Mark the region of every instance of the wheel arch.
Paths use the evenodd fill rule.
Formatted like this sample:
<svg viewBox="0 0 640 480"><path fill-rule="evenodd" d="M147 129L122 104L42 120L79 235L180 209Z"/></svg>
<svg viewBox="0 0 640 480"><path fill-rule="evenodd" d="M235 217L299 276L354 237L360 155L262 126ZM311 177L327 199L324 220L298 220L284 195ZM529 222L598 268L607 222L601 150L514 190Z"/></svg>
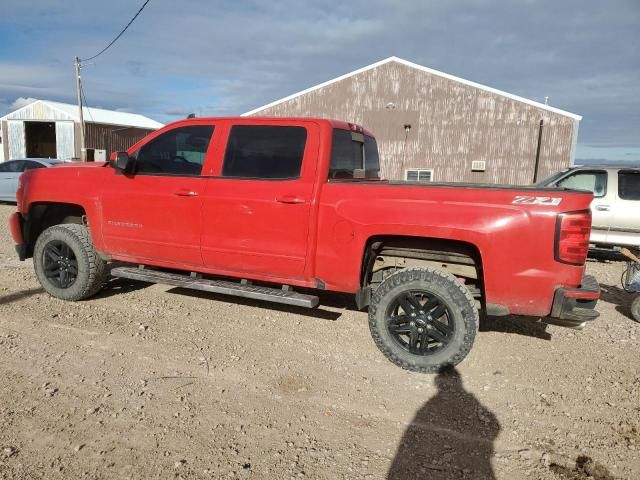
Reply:
<svg viewBox="0 0 640 480"><path fill-rule="evenodd" d="M48 228L54 225L63 224L73 224L88 225L87 215L87 211L82 205L73 203L41 201L42 202L33 202L29 207L23 232L27 249L27 257L31 257L36 242L41 233Z"/></svg>
<svg viewBox="0 0 640 480"><path fill-rule="evenodd" d="M372 276L375 270L375 264L382 254L388 253L395 258L406 258L405 268L427 264L432 268L438 268L444 271L448 271L458 276L471 278L471 269L475 270L475 277L481 300L484 306L484 280L482 254L480 248L475 244L460 240L418 236L396 235L376 235L367 239L362 254L360 268L360 291L355 295L359 307L367 306L371 291L371 287L376 285Z"/></svg>

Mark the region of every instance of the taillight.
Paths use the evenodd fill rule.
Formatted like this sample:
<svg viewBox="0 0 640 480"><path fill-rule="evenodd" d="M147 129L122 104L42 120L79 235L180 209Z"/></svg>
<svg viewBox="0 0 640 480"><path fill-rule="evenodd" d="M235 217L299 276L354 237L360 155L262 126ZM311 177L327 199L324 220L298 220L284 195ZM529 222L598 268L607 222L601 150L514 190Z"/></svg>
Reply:
<svg viewBox="0 0 640 480"><path fill-rule="evenodd" d="M560 262L576 265L582 265L585 263L589 248L589 241L591 228L592 218L590 211L580 211L563 213L558 215L556 225L555 252L555 259Z"/></svg>

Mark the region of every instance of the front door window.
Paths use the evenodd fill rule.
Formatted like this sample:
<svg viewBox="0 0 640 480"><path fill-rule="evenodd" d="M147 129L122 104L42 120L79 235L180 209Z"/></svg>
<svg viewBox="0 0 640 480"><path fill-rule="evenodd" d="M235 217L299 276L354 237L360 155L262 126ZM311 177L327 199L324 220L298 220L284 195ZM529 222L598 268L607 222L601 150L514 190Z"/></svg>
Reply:
<svg viewBox="0 0 640 480"><path fill-rule="evenodd" d="M200 175L214 127L210 125L197 125L177 128L160 135L143 146L136 155L136 174L191 176Z"/></svg>

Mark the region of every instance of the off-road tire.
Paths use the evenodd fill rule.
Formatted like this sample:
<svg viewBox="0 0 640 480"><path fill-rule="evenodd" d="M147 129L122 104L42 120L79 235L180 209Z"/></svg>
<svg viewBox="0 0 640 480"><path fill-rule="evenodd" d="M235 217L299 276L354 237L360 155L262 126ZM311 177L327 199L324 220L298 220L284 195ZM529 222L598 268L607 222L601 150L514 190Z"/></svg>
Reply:
<svg viewBox="0 0 640 480"><path fill-rule="evenodd" d="M640 322L640 293L635 296L635 297L632 301L630 307L631 315L633 319L637 322Z"/></svg>
<svg viewBox="0 0 640 480"><path fill-rule="evenodd" d="M63 300L75 301L85 299L95 295L104 285L108 277L107 263L100 257L94 248L88 228L84 225L72 224L62 224L53 226L43 231L36 241L33 258L36 275L41 285L50 295ZM67 288L60 288L55 285L44 275L44 252L46 245L53 241L62 242L68 246L73 253L77 262L77 274L74 282Z"/></svg>
<svg viewBox="0 0 640 480"><path fill-rule="evenodd" d="M479 315L474 299L468 289L450 273L430 268L409 268L398 271L386 278L374 292L369 310L369 327L374 341L383 354L392 362L404 369L424 373L436 373L455 366L463 360L472 348L479 326ZM404 291L421 290L437 296L444 303L451 314L454 330L451 341L441 350L431 355L423 356L411 353L400 347L387 328L387 311L392 301Z"/></svg>

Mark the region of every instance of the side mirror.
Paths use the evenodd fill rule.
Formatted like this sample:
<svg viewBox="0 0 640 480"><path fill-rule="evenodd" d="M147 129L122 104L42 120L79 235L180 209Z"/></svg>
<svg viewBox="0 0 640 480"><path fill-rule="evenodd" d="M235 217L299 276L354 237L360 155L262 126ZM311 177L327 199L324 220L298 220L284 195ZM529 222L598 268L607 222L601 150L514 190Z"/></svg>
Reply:
<svg viewBox="0 0 640 480"><path fill-rule="evenodd" d="M120 151L115 154L115 161L113 164L115 169L124 172L130 172L132 169L134 163L134 159L128 155L128 153L124 151Z"/></svg>

